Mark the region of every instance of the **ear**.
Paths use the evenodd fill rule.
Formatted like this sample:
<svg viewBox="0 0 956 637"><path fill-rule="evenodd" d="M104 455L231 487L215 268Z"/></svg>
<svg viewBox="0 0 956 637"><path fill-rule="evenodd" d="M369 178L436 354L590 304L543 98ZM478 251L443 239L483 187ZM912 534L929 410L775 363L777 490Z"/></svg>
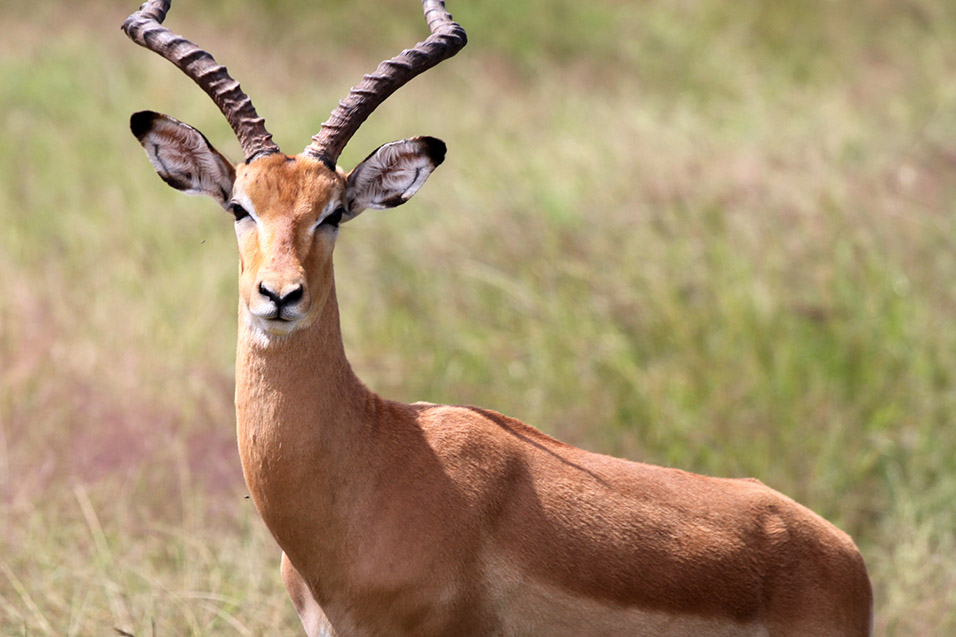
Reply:
<svg viewBox="0 0 956 637"><path fill-rule="evenodd" d="M150 111L141 111L132 115L130 121L131 131L144 148L149 159L159 176L172 187L191 195L208 195L224 206L229 201L235 178L235 170L232 164L196 129L171 117Z"/></svg>
<svg viewBox="0 0 956 637"><path fill-rule="evenodd" d="M419 190L433 170L444 161L446 146L441 140L431 137L416 137L383 145L350 172L347 178L346 195L349 219L356 216L365 208L380 209L391 208L405 203Z"/></svg>

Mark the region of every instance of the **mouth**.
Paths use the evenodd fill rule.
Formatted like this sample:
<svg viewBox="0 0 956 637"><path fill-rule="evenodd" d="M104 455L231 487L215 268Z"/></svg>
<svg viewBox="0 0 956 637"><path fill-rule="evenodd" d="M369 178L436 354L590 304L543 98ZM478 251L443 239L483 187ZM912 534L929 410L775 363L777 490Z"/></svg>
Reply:
<svg viewBox="0 0 956 637"><path fill-rule="evenodd" d="M256 304L244 303L245 314L249 325L260 332L273 336L282 336L290 333L305 323L302 322L311 314L307 311L303 313L302 308L294 308L283 304L277 307L275 303L262 303Z"/></svg>
<svg viewBox="0 0 956 637"><path fill-rule="evenodd" d="M267 312L250 311L254 316L264 322L269 323L294 323L302 318L300 313L285 307L281 307Z"/></svg>
<svg viewBox="0 0 956 637"><path fill-rule="evenodd" d="M293 315L286 310L280 309L267 313L257 313L247 309L246 315L250 325L264 333L275 336L282 336L288 334L294 330L301 317Z"/></svg>
<svg viewBox="0 0 956 637"><path fill-rule="evenodd" d="M302 319L304 315L299 312L283 307L270 320L279 322L292 324Z"/></svg>
<svg viewBox="0 0 956 637"><path fill-rule="evenodd" d="M293 331L298 321L291 319L277 316L272 318L266 318L258 317L258 321L260 329L269 334L275 336L283 336Z"/></svg>

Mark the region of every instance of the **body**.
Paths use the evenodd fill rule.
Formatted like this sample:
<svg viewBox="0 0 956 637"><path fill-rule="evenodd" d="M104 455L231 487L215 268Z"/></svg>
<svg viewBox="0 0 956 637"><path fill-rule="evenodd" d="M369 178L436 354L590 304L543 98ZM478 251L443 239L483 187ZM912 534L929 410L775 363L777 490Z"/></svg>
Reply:
<svg viewBox="0 0 956 637"><path fill-rule="evenodd" d="M281 575L309 636L488 635L762 635L867 636L872 628L872 593L863 560L850 538L814 513L756 481L719 479L602 456L565 445L514 419L480 408L392 402L375 395L356 377L343 350L332 258L339 227L365 211L390 209L409 201L445 157L445 143L428 136L385 143L347 173L335 163L346 143L375 107L410 79L460 51L466 36L439 0L421 0L430 37L381 65L354 87L299 155L281 154L247 96L210 54L162 26L171 1L149 0L122 27L134 41L168 58L201 86L220 107L240 141L246 160L234 165L195 128L152 110L134 113L129 124L161 179L181 191L210 197L233 216L239 255L239 327L236 394L238 443L245 479L257 510L283 552Z"/></svg>
<svg viewBox="0 0 956 637"><path fill-rule="evenodd" d="M352 372L342 349L336 303L311 332L290 335L263 348L254 337L240 337L237 373L238 435L246 480L260 513L287 556L283 577L302 618L325 617L340 635L721 635L869 635L871 595L862 560L850 537L806 508L757 481L712 478L591 453L560 442L519 421L480 408L387 401L368 390ZM283 369L279 383L256 371Z"/></svg>

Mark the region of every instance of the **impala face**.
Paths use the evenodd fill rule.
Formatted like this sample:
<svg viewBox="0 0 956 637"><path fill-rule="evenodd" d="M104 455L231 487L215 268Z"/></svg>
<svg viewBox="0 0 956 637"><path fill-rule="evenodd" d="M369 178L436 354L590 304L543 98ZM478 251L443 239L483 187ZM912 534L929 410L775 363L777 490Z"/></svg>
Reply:
<svg viewBox="0 0 956 637"><path fill-rule="evenodd" d="M375 108L408 81L458 52L467 42L466 34L445 9L443 0L422 0L422 7L431 34L426 40L383 63L350 91L301 153L293 157L282 154L248 96L210 54L162 25L172 0L148 0L123 23L123 30L132 40L171 61L200 86L220 108L236 134L246 161L236 167L196 129L168 116L145 110L131 116L130 126L160 177L173 187L186 193L208 195L234 215L240 255L240 314L249 326L268 337L285 335L312 322L321 312L332 288L331 257L338 225L355 217L366 208L381 209L399 206L413 196L444 158L446 145L436 138L416 137L383 145L347 174L335 166L345 145Z"/></svg>
<svg viewBox="0 0 956 637"><path fill-rule="evenodd" d="M383 145L349 173L331 169L325 161L306 152L292 157L273 151L234 167L197 129L162 114L146 111L132 115L131 128L160 177L173 187L186 193L210 196L234 216L240 259L239 294L241 319L258 332L269 337L282 336L311 323L322 311L332 286L332 254L339 225L350 220L367 208L384 209L401 205L414 195L444 158L446 145L433 137L417 137Z"/></svg>
<svg viewBox="0 0 956 637"><path fill-rule="evenodd" d="M234 214L240 261L239 278L239 299L240 317L253 327L271 335L284 335L300 326L306 326L320 314L328 296L332 274L332 254L339 225L346 219L345 176L328 169L323 163L307 157L297 158L274 154L248 165L240 165L227 209Z"/></svg>

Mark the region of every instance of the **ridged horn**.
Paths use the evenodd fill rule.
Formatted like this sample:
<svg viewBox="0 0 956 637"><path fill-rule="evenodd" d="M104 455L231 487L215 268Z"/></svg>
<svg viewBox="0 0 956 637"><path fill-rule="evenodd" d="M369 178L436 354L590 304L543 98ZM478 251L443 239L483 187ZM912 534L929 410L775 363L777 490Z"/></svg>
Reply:
<svg viewBox="0 0 956 637"><path fill-rule="evenodd" d="M415 77L458 53L467 44L467 36L464 30L446 10L444 0L422 0L423 10L431 35L411 49L404 50L394 58L382 62L373 74L365 75L361 83L352 88L348 96L341 101L304 151L320 159L333 168L344 147L368 116L394 92Z"/></svg>
<svg viewBox="0 0 956 637"><path fill-rule="evenodd" d="M265 127L264 119L258 116L250 98L242 91L239 82L230 77L225 67L218 64L210 54L182 36L176 35L162 25L170 8L171 0L148 0L122 24L122 28L131 40L169 60L200 86L213 100L225 116L238 138L247 163L260 156L277 152L279 148L272 140L272 136Z"/></svg>

